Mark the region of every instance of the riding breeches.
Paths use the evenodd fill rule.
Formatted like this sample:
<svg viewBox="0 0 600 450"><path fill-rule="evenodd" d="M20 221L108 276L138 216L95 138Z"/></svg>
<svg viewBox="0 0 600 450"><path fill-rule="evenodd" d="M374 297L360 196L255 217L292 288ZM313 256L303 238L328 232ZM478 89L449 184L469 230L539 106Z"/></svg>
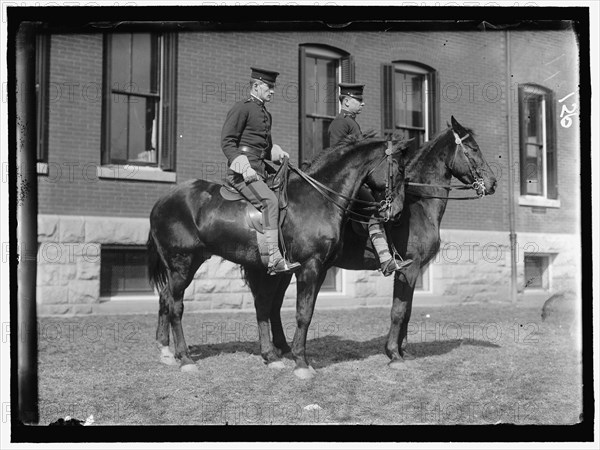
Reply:
<svg viewBox="0 0 600 450"><path fill-rule="evenodd" d="M364 185L362 185L359 190L357 194L358 199L363 201L374 202L376 201L373 195L370 190ZM373 229L375 226L378 230L380 222L376 218L378 213L374 213L371 217L369 224L369 229Z"/></svg>
<svg viewBox="0 0 600 450"><path fill-rule="evenodd" d="M249 183L246 183L241 175L237 174L233 174L228 176L230 184L258 209L262 212L263 222L264 229L278 229L279 210L278 199L272 190L268 187L264 181L260 180Z"/></svg>

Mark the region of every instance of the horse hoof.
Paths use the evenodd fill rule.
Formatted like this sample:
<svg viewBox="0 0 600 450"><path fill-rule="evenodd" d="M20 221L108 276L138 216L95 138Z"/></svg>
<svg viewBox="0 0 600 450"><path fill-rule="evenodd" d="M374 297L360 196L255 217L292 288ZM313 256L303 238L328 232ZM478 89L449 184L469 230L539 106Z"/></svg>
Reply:
<svg viewBox="0 0 600 450"><path fill-rule="evenodd" d="M314 375L316 375L317 372L316 371L313 367L309 365L309 367L308 368L310 372Z"/></svg>
<svg viewBox="0 0 600 450"><path fill-rule="evenodd" d="M402 357L404 360L411 361L416 359L416 356L408 352L404 351L402 355Z"/></svg>
<svg viewBox="0 0 600 450"><path fill-rule="evenodd" d="M182 365L180 369L183 372L189 373L198 372L199 370L196 364L185 364L187 365Z"/></svg>
<svg viewBox="0 0 600 450"><path fill-rule="evenodd" d="M278 370L285 369L285 363L284 365L283 361L274 361L267 364L268 368Z"/></svg>
<svg viewBox="0 0 600 450"><path fill-rule="evenodd" d="M304 380L313 379L316 373L313 368L312 372L309 368L299 368L294 370L294 375L299 378Z"/></svg>
<svg viewBox="0 0 600 450"><path fill-rule="evenodd" d="M161 353L160 360L163 364L168 365L177 365L178 363L175 358L174 356L168 347L164 347L162 348L161 349Z"/></svg>

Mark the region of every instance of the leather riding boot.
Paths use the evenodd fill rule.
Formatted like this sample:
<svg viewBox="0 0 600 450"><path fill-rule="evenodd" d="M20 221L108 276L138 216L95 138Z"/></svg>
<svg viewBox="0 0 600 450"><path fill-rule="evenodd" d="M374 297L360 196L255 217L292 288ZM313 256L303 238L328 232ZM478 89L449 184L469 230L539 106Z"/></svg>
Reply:
<svg viewBox="0 0 600 450"><path fill-rule="evenodd" d="M274 275L280 273L289 273L294 271L300 267L299 262L290 262L284 258L279 249L278 230L265 229L264 232L265 239L268 247L269 255L269 260L267 270L270 275Z"/></svg>
<svg viewBox="0 0 600 450"><path fill-rule="evenodd" d="M380 267L382 274L386 277L409 266L413 261L409 259L405 260L398 260L394 257L392 255L389 250L389 246L383 225L378 222L373 222L369 224L369 234L373 245L378 255L381 266Z"/></svg>

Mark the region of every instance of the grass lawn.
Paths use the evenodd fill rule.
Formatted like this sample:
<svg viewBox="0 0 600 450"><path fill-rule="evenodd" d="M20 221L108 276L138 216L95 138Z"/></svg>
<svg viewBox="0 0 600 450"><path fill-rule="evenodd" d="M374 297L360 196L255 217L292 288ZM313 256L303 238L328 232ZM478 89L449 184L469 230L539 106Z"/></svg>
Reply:
<svg viewBox="0 0 600 450"><path fill-rule="evenodd" d="M383 349L389 325L389 308L366 308L350 310L319 310L318 305L309 332L307 351L318 373L314 380L302 381L293 376L293 361L285 359L286 369L278 371L265 367L260 356L254 313L195 313L183 315L184 332L200 371L196 374L181 373L177 367L161 365L154 341L156 315L97 316L84 318L42 318L39 322L39 362L40 424L44 425L68 414L82 420L93 413L96 425L172 424L177 425L210 424L485 424L505 423L528 424L577 424L582 408L581 356L577 339L580 334L562 314L542 321L539 308L490 305L414 307L409 332L409 350L418 357L400 370L389 369ZM295 330L294 311L284 311L283 320L289 342Z"/></svg>

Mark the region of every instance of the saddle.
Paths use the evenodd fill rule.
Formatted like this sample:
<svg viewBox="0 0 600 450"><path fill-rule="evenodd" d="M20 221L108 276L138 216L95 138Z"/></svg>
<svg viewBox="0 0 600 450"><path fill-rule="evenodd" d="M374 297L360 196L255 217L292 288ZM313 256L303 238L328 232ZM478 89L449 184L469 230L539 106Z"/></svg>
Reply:
<svg viewBox="0 0 600 450"><path fill-rule="evenodd" d="M283 253L285 256L285 248L283 236L281 228L286 216L288 203L287 189L289 172L288 161L286 157L282 164L276 169L272 163L265 161L272 172L268 174L265 182L269 188L273 191L278 199L279 211L279 217L278 230ZM264 235L264 231L262 213L262 209L257 207L248 200L245 212L245 217L246 225L251 229L255 230L256 234L262 261L266 266L268 263L268 250ZM224 179L220 189L220 193L224 200L229 201L247 200L245 197Z"/></svg>

